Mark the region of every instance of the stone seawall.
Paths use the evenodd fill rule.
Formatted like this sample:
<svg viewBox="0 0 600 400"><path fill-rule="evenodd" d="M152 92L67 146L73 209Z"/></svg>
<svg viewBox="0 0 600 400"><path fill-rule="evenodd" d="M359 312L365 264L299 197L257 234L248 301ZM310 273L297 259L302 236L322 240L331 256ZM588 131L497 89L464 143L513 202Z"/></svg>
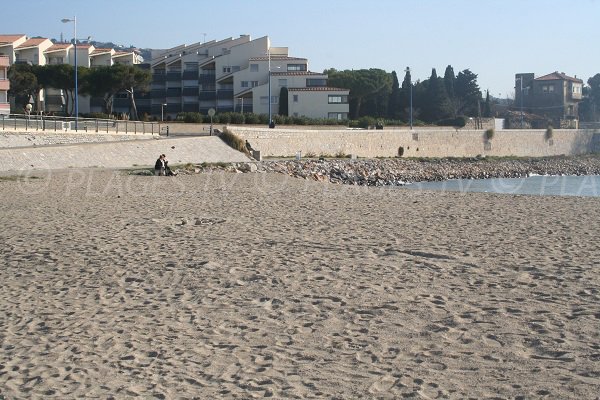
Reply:
<svg viewBox="0 0 600 400"><path fill-rule="evenodd" d="M357 130L316 130L249 128L240 126L229 126L228 129L250 143L253 148L260 151L262 157L290 157L300 152L304 156L315 156L354 155L367 158L386 157L454 157L496 156L541 157L560 155L575 155L586 154L600 151L600 130L553 130L550 135L546 130L496 130L492 138L488 139L485 130L445 129L413 129Z"/></svg>
<svg viewBox="0 0 600 400"><path fill-rule="evenodd" d="M134 140L153 139L152 135L143 134L117 135L109 134L71 133L63 133L59 132L55 133L43 132L44 133L25 132L21 133L9 132L0 132L0 148L24 147L45 146L68 144L95 143L101 143L127 141ZM154 138L158 137L155 134Z"/></svg>

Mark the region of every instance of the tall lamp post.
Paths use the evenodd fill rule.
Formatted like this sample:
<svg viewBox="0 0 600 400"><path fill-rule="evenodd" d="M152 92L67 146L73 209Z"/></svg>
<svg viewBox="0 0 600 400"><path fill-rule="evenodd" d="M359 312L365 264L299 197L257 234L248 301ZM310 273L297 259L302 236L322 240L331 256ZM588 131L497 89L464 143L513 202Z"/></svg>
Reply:
<svg viewBox="0 0 600 400"><path fill-rule="evenodd" d="M268 104L269 124L269 128L273 127L272 121L271 90L271 64L270 47L268 50Z"/></svg>
<svg viewBox="0 0 600 400"><path fill-rule="evenodd" d="M241 114L245 113L244 112L244 98L242 97L237 98L240 100L241 100Z"/></svg>
<svg viewBox="0 0 600 400"><path fill-rule="evenodd" d="M72 19L66 18L62 19L61 22L66 23L73 22L74 30L74 40L73 38L74 46L74 78L75 82L74 97L75 127L75 130L78 131L78 73L77 69L78 65L77 60L77 28L76 15Z"/></svg>
<svg viewBox="0 0 600 400"><path fill-rule="evenodd" d="M412 79L410 75L410 67L407 67L405 71L408 74L409 78L409 83L410 91L409 89L410 95L410 109L409 113L410 117L409 116L410 124L410 128L412 131L413 127L413 117L412 92Z"/></svg>
<svg viewBox="0 0 600 400"><path fill-rule="evenodd" d="M164 107L168 106L167 105L166 103L162 103L161 106L161 122L165 121L164 120Z"/></svg>

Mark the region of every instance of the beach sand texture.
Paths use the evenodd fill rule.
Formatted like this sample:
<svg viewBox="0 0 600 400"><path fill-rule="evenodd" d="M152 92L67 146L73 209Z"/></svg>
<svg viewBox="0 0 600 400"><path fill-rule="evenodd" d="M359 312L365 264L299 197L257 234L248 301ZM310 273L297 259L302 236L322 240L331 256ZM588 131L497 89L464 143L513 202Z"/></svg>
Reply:
<svg viewBox="0 0 600 400"><path fill-rule="evenodd" d="M173 178L130 176L118 171L93 169L38 173L43 179L0 182L1 216L0 255L0 398L117 398L198 399L231 398L424 399L501 398L596 399L600 391L599 198L547 197L407 191L399 189L354 187L306 181L275 174L200 174Z"/></svg>

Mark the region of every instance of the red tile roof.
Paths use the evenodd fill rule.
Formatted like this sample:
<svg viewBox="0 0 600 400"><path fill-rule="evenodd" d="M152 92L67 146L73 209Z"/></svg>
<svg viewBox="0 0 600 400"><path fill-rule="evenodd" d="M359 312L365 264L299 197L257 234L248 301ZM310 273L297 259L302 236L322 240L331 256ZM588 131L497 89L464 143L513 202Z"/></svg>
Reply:
<svg viewBox="0 0 600 400"><path fill-rule="evenodd" d="M97 55L105 53L109 53L114 49L110 48L95 48L91 55Z"/></svg>
<svg viewBox="0 0 600 400"><path fill-rule="evenodd" d="M5 35L0 35L0 43L12 43L21 38L26 37L26 35L22 34L9 34Z"/></svg>
<svg viewBox="0 0 600 400"><path fill-rule="evenodd" d="M68 49L66 48L72 47L72 44L68 43L55 43L45 51L45 53L58 51Z"/></svg>
<svg viewBox="0 0 600 400"><path fill-rule="evenodd" d="M35 47L46 41L50 40L46 38L36 38L34 39L29 39L27 40L23 43L15 48L16 49L23 49L28 48Z"/></svg>
<svg viewBox="0 0 600 400"><path fill-rule="evenodd" d="M560 73L556 71L554 72L535 79L537 81L563 80L570 81L579 83L583 83L583 80L576 78L570 77L563 73Z"/></svg>
<svg viewBox="0 0 600 400"><path fill-rule="evenodd" d="M288 91L344 91L349 92L349 89L330 87L304 87L302 88L288 88Z"/></svg>
<svg viewBox="0 0 600 400"><path fill-rule="evenodd" d="M272 71L271 74L274 76L305 76L322 75L326 75L326 74L314 72L306 71L298 71L280 72L276 72Z"/></svg>

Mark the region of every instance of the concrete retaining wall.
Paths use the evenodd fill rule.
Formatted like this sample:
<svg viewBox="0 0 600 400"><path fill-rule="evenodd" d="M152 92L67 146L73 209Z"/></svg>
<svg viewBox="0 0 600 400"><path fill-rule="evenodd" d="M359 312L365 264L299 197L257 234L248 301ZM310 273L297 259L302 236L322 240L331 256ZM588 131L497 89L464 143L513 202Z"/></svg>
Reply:
<svg viewBox="0 0 600 400"><path fill-rule="evenodd" d="M559 155L576 155L600 151L599 144L600 130L553 130L550 138L545 130L496 130L492 139L487 140L485 130L443 129L418 129L352 130L328 130L324 131L256 128L229 126L231 131L249 142L254 149L260 151L263 157L290 157L300 152L304 155L330 155L343 154L369 158L398 156L400 150L404 157L473 157L478 155L536 157Z"/></svg>
<svg viewBox="0 0 600 400"><path fill-rule="evenodd" d="M226 145L219 137L211 137L183 138L157 138L153 140L125 141L106 143L95 143L55 146L19 148L8 148L0 149L0 171L19 171L41 169L57 169L95 167L116 168L128 168L136 166L152 166L160 154L165 153L171 165L186 163L219 162L242 162L249 161L248 157Z"/></svg>
<svg viewBox="0 0 600 400"><path fill-rule="evenodd" d="M26 132L21 133L9 132L0 132L0 148L17 147L43 146L65 144L94 143L98 143L122 141L135 140L152 139L153 135L122 135L81 133L44 132L40 133Z"/></svg>

